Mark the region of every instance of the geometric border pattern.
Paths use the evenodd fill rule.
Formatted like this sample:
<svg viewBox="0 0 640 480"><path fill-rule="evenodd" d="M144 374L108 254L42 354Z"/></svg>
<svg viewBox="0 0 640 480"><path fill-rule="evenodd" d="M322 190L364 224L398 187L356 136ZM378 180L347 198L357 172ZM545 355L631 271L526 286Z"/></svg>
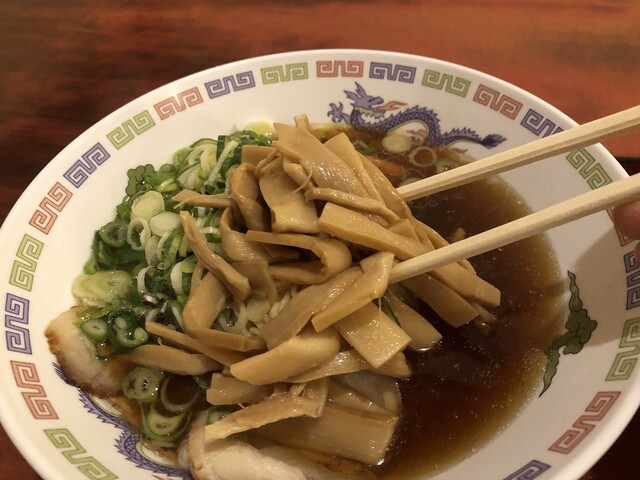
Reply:
<svg viewBox="0 0 640 480"><path fill-rule="evenodd" d="M627 253L623 256L624 268L627 275L626 282L627 291L626 296L626 311L639 306L640 306L640 265L633 251Z"/></svg>
<svg viewBox="0 0 640 480"><path fill-rule="evenodd" d="M137 136L155 126L155 122L148 110L144 110L123 122L122 124L111 131L106 135L113 146L117 149L121 148L131 141Z"/></svg>
<svg viewBox="0 0 640 480"><path fill-rule="evenodd" d="M467 94L471 84L469 80L459 77L429 69L425 69L424 72L421 85L439 90L443 90L447 92L464 98Z"/></svg>
<svg viewBox="0 0 640 480"><path fill-rule="evenodd" d="M5 337L8 351L30 355L32 354L29 329L25 327L29 324L29 300L7 292L5 303L5 329L6 327Z"/></svg>
<svg viewBox="0 0 640 480"><path fill-rule="evenodd" d="M110 153L103 147L101 143L97 143L81 156L81 160L77 160L63 175L72 185L78 188L85 182L92 173L96 171L97 167L103 164L106 160L110 158Z"/></svg>
<svg viewBox="0 0 640 480"><path fill-rule="evenodd" d="M504 480L532 480L539 477L541 475L546 471L552 467L547 464L537 460L533 460L528 463L507 477L504 478Z"/></svg>
<svg viewBox="0 0 640 480"><path fill-rule="evenodd" d="M90 480L116 480L118 477L95 458L87 454L87 452L67 428L59 428L57 429L45 429L44 432L47 437L55 448L60 451L66 460L73 465Z"/></svg>
<svg viewBox="0 0 640 480"><path fill-rule="evenodd" d="M530 108L523 117L520 123L523 127L535 135L545 137L563 130L562 128L557 126L555 123L538 112Z"/></svg>
<svg viewBox="0 0 640 480"><path fill-rule="evenodd" d="M627 320L624 324L619 347L621 349L629 349L627 350L618 352L615 357L612 365L606 377L606 381L616 381L629 379L636 365L640 351L640 316Z"/></svg>
<svg viewBox="0 0 640 480"><path fill-rule="evenodd" d="M566 157L566 159L580 174L584 178L591 189L596 189L612 182L611 178L604 169L586 149L580 148L569 153Z"/></svg>
<svg viewBox="0 0 640 480"><path fill-rule="evenodd" d="M348 60L320 60L316 62L316 76L319 78L326 77L324 78L347 77L362 77L364 72L364 61Z"/></svg>
<svg viewBox="0 0 640 480"><path fill-rule="evenodd" d="M252 71L247 71L232 75L224 76L223 78L215 79L204 84L205 89L210 99L212 99L227 95L233 91L234 92L255 87L256 85Z"/></svg>
<svg viewBox="0 0 640 480"><path fill-rule="evenodd" d="M40 420L47 419L58 419L58 416L52 404L48 399L44 388L41 383L35 364L27 362L10 361L10 363L15 382L18 388L27 391L22 391L21 393L26 405L34 419Z"/></svg>
<svg viewBox="0 0 640 480"><path fill-rule="evenodd" d="M164 120L177 113L186 110L187 107L191 107L203 103L203 99L198 87L193 87L159 102L154 105L154 108L160 119L160 120Z"/></svg>
<svg viewBox="0 0 640 480"><path fill-rule="evenodd" d="M261 68L261 73L262 83L265 85L298 80L304 80L309 78L308 65L304 62L299 63L293 63L282 65L278 65Z"/></svg>
<svg viewBox="0 0 640 480"><path fill-rule="evenodd" d="M35 275L34 274L37 267L37 261L44 247L44 243L25 233L16 253L17 260L14 261L9 281L10 284L24 290L31 291Z"/></svg>
<svg viewBox="0 0 640 480"><path fill-rule="evenodd" d="M30 220L29 224L43 233L47 235L58 217L56 212L60 213L74 194L66 188L61 183L56 182L43 199L39 205L40 208L35 211Z"/></svg>
<svg viewBox="0 0 640 480"><path fill-rule="evenodd" d="M477 87L476 93L474 94L473 101L485 106L488 106L492 109L513 120L518 114L523 106L523 104L508 96L499 92L499 91L482 84Z"/></svg>
<svg viewBox="0 0 640 480"><path fill-rule="evenodd" d="M551 451L563 454L569 454L581 443L596 426L597 422L601 421L605 417L621 394L619 391L603 391L597 393L585 410L586 413L578 418L573 424L571 428L561 435L548 449Z"/></svg>
<svg viewBox="0 0 640 480"><path fill-rule="evenodd" d="M370 62L369 78L376 79L384 79L407 83L413 83L415 79L417 69L415 67L397 64L378 62Z"/></svg>

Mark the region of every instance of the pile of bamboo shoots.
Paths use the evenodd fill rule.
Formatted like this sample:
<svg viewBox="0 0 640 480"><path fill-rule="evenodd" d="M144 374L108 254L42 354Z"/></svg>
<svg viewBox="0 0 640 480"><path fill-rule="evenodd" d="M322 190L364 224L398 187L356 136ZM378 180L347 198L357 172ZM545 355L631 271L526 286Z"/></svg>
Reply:
<svg viewBox="0 0 640 480"><path fill-rule="evenodd" d="M192 292L183 312L184 333L157 323L147 322L146 331L163 339L161 345L141 345L126 356L136 364L186 375L212 374L207 400L212 406L228 410L220 419L205 426L205 442L212 442L246 432L287 445L374 464L383 460L401 415L401 401L397 381L412 375L403 352L405 348L428 349L442 338L433 326L405 301L409 297L422 299L446 321L456 327L487 317L487 309L499 304L501 292L478 276L466 260L391 286L388 279L394 264L447 244L433 229L414 218L407 204L373 163L355 149L344 132L323 143L313 135L304 116L296 117L296 126L274 124L277 139L271 147L245 147L241 164L230 172L230 190L227 195L209 196L184 190L174 199L191 205L224 208L220 229L223 256L216 253L189 214L183 211L180 218L191 248L199 260L192 278ZM241 303L246 310L266 312L245 335L216 329L215 321L228 303ZM384 294L390 309L379 306ZM289 301L279 302L287 291ZM271 307L281 302L277 312Z"/></svg>

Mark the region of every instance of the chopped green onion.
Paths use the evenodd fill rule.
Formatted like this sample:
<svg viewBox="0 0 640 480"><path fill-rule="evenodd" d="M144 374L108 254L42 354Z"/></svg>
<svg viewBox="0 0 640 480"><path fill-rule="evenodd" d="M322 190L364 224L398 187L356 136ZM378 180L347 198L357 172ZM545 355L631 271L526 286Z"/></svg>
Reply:
<svg viewBox="0 0 640 480"><path fill-rule="evenodd" d="M96 350L96 358L99 360L106 360L117 351L115 348L110 342L99 342L95 344Z"/></svg>
<svg viewBox="0 0 640 480"><path fill-rule="evenodd" d="M124 220L116 219L102 227L98 232L101 239L108 245L115 248L121 247L125 245L127 228L127 224Z"/></svg>
<svg viewBox="0 0 640 480"><path fill-rule="evenodd" d="M116 207L116 213L117 217L118 217L124 221L129 221L131 213L131 208L127 199L126 199L118 205Z"/></svg>
<svg viewBox="0 0 640 480"><path fill-rule="evenodd" d="M145 218L141 217L134 217L128 225L126 233L126 240L133 250L140 251L144 250L146 244L151 237L151 230L149 224Z"/></svg>
<svg viewBox="0 0 640 480"><path fill-rule="evenodd" d="M150 218L149 222L149 226L153 235L161 236L178 228L181 224L180 215L174 212L163 211Z"/></svg>
<svg viewBox="0 0 640 480"><path fill-rule="evenodd" d="M358 151L364 155L376 154L376 149L367 145L364 141L360 140L356 140L353 144L354 148Z"/></svg>
<svg viewBox="0 0 640 480"><path fill-rule="evenodd" d="M214 145L214 147L217 143L216 140L209 138L201 138L189 146L193 148L204 145Z"/></svg>
<svg viewBox="0 0 640 480"><path fill-rule="evenodd" d="M72 292L74 296L88 305L93 306L104 306L125 295L132 285L132 280L128 273L120 270L112 271L99 271L90 275L82 274L75 278L72 284Z"/></svg>
<svg viewBox="0 0 640 480"><path fill-rule="evenodd" d="M197 257L195 255L191 255L191 256L185 258L180 264L183 273L193 273L193 272L198 261Z"/></svg>
<svg viewBox="0 0 640 480"><path fill-rule="evenodd" d="M157 264L159 260L158 255L158 245L160 237L154 235L146 242L144 250L145 254L145 259L148 265L152 266Z"/></svg>
<svg viewBox="0 0 640 480"><path fill-rule="evenodd" d="M412 146L412 140L410 136L406 135L392 133L384 137L381 142L383 147L387 152L394 153L404 153L410 150Z"/></svg>
<svg viewBox="0 0 640 480"><path fill-rule="evenodd" d="M190 412L185 412L175 415L165 415L161 413L152 405L147 414L143 416L143 431L148 438L158 443L162 446L175 446L175 443L186 431L191 417Z"/></svg>
<svg viewBox="0 0 640 480"><path fill-rule="evenodd" d="M237 141L232 140L227 142L222 150L218 156L218 160L211 172L206 182L210 184L211 183L217 180L225 163L227 159L239 144ZM218 145L218 150L220 147L220 142Z"/></svg>
<svg viewBox="0 0 640 480"><path fill-rule="evenodd" d="M182 232L175 231L171 236L171 240L167 249L167 250L162 259L162 267L158 264L158 268L163 268L161 269L166 270L170 268L175 264L177 255L184 236ZM164 251L164 244L163 249Z"/></svg>
<svg viewBox="0 0 640 480"><path fill-rule="evenodd" d="M132 218L141 217L148 221L150 218L164 210L164 198L161 193L152 190L144 193L134 201L131 208L132 212Z"/></svg>
<svg viewBox="0 0 640 480"><path fill-rule="evenodd" d="M171 270L170 276L171 286L174 292L178 295L184 294L183 284L184 285L183 279L184 271L182 267L183 261L175 264Z"/></svg>
<svg viewBox="0 0 640 480"><path fill-rule="evenodd" d="M206 425L212 424L223 418L232 412L232 410L228 408L213 408L209 410L206 421Z"/></svg>
<svg viewBox="0 0 640 480"><path fill-rule="evenodd" d="M114 341L119 347L130 350L135 348L146 343L149 338L149 334L142 327L138 327L131 333L123 329L117 329L115 334Z"/></svg>
<svg viewBox="0 0 640 480"><path fill-rule="evenodd" d="M124 395L129 398L144 403L153 401L157 398L163 376L162 372L145 367L136 367L124 378L122 386Z"/></svg>
<svg viewBox="0 0 640 480"><path fill-rule="evenodd" d="M85 335L91 340L95 342L104 342L108 337L109 333L107 324L104 320L100 319L90 319L80 323L80 328Z"/></svg>
<svg viewBox="0 0 640 480"><path fill-rule="evenodd" d="M127 319L122 316L117 316L113 321L115 327L121 330L128 330L129 325L128 324Z"/></svg>

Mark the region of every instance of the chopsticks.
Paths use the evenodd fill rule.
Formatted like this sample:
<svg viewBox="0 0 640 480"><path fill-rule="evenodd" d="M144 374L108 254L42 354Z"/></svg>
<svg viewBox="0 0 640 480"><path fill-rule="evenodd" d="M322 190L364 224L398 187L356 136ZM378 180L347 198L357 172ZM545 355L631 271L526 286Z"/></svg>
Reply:
<svg viewBox="0 0 640 480"><path fill-rule="evenodd" d="M640 173L588 192L547 208L427 253L399 263L392 268L390 282L397 282L460 260L471 257L528 237L579 218L622 203L636 197L640 198Z"/></svg>
<svg viewBox="0 0 640 480"><path fill-rule="evenodd" d="M398 192L408 201L455 187L518 167L581 147L594 144L611 137L624 134L640 129L640 105L636 106L584 124L493 155L398 188Z"/></svg>
<svg viewBox="0 0 640 480"><path fill-rule="evenodd" d="M463 259L472 257L534 235L585 216L628 201L635 197L640 198L640 173L577 196L560 203L452 244L396 264L391 271L390 283L401 281ZM606 138L640 129L640 106L631 108L483 159L408 185L398 189L405 199L409 200L457 186L561 153L583 146L594 144Z"/></svg>

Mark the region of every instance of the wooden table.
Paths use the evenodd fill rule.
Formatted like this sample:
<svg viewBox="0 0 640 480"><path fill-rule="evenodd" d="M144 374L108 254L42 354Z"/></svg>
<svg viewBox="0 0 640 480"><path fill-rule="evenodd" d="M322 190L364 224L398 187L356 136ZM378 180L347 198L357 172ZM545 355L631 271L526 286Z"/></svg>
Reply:
<svg viewBox="0 0 640 480"><path fill-rule="evenodd" d="M175 1L132 2L119 0L97 2L2 0L0 10L0 222L40 169L79 134L110 112L147 91L188 74L234 60L281 51L320 48L361 48L393 50L430 56L467 65L513 82L550 102L581 123L640 103L640 3L633 0L495 0L491 2L436 0L430 2L377 0L367 1L343 1L272 0L268 2L196 1L179 6ZM615 445L583 478L591 480L636 479L640 468L640 414L635 417ZM0 428L0 477L10 479L39 479ZM640 160L640 134L605 143L632 173Z"/></svg>

